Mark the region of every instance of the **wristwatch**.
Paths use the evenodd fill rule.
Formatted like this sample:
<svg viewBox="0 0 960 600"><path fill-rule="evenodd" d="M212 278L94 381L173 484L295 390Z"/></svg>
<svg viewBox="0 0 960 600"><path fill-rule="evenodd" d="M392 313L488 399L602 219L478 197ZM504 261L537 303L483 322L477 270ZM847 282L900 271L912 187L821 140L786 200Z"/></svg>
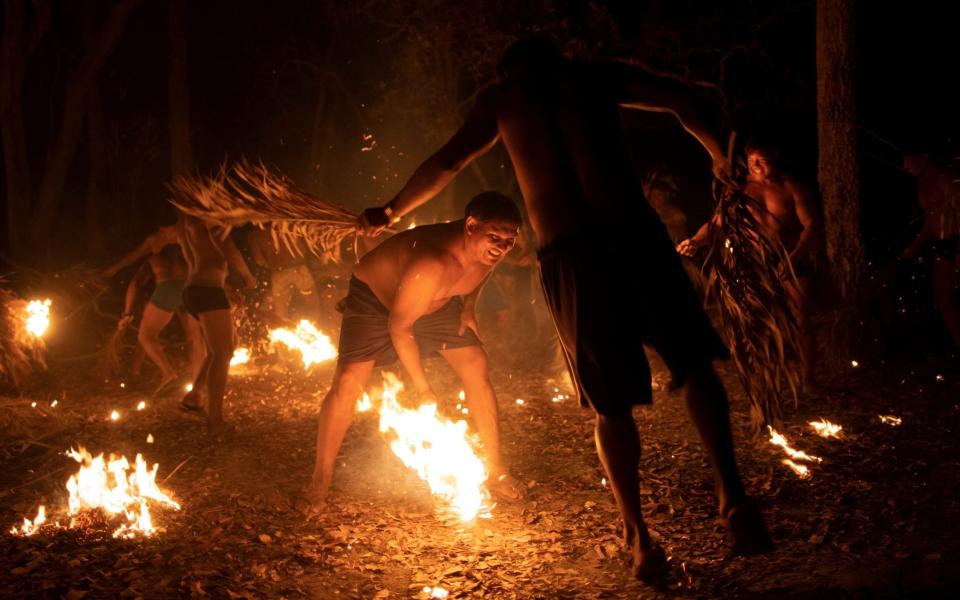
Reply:
<svg viewBox="0 0 960 600"><path fill-rule="evenodd" d="M392 224L399 220L399 217L394 218L393 216L395 211L392 206L392 201L386 204L383 208L384 215L388 224Z"/></svg>

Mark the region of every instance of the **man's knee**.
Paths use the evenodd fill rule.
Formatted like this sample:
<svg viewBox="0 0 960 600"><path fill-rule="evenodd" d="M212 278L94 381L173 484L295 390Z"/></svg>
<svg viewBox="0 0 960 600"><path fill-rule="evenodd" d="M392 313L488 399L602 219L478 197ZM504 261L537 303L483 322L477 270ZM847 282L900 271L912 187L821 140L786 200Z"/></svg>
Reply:
<svg viewBox="0 0 960 600"><path fill-rule="evenodd" d="M465 375L481 377L485 377L488 371L488 361L487 356L481 346L469 346L460 350L459 363Z"/></svg>

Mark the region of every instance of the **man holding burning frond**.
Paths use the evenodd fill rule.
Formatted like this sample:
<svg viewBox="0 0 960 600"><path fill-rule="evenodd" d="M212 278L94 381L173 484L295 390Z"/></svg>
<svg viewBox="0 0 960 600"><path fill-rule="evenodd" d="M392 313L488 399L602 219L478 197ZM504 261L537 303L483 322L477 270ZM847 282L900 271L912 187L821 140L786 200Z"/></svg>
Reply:
<svg viewBox="0 0 960 600"><path fill-rule="evenodd" d="M519 209L509 198L491 191L474 197L465 208L465 219L409 229L388 239L363 257L354 270L345 302L339 344L339 360L331 387L323 402L319 421L316 462L310 492L315 506L322 505L330 488L335 460L357 404L374 367L390 364L399 358L422 404L438 402L422 368L421 359L438 353L449 362L461 380L488 460L489 490L506 498L520 498L523 490L510 474L500 453L499 428L496 397L488 375L487 357L478 337L475 309L476 299L493 270L514 245L522 223Z"/></svg>
<svg viewBox="0 0 960 600"><path fill-rule="evenodd" d="M727 163L720 145L702 121L686 87L676 81L657 77L626 63L610 61L577 62L564 59L552 45L538 40L523 40L507 50L499 66L500 81L479 94L475 107L450 141L418 168L403 189L384 207L367 209L359 221L360 229L372 234L434 197L473 159L483 154L501 138L511 158L537 239L543 289L581 398L597 413L596 438L598 453L609 478L625 524L625 542L632 555L634 575L646 581L663 575L667 569L665 553L653 543L640 511L638 471L640 443L631 412L633 405L651 403L650 372L640 342L651 344L668 365L677 384L686 384L687 403L715 471L721 516L729 525L735 554L754 554L771 550L772 544L759 511L749 502L735 464L726 393L710 362L728 353L707 318L662 223L635 185L620 132L620 106L672 113L709 150L717 177L727 178ZM648 384L637 390L637 379Z"/></svg>

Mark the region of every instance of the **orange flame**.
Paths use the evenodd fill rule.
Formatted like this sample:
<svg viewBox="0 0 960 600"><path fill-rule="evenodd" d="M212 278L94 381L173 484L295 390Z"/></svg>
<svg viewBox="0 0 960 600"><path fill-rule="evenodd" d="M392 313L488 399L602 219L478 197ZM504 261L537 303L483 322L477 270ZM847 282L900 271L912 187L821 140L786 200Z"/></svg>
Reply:
<svg viewBox="0 0 960 600"><path fill-rule="evenodd" d="M826 438L840 438L842 435L842 426L831 422L822 418L818 421L811 421L809 424L819 436Z"/></svg>
<svg viewBox="0 0 960 600"><path fill-rule="evenodd" d="M800 478L804 479L811 476L807 467L794 461L812 462L821 463L822 459L818 457L806 454L805 452L792 448L784 436L776 431L769 425L770 441L773 445L780 446L790 458L782 460L782 463L792 469Z"/></svg>
<svg viewBox="0 0 960 600"><path fill-rule="evenodd" d="M34 534L39 530L40 526L46 522L46 511L44 505L39 505L37 516L32 521L28 518L24 518L23 523L19 528L15 526L10 530L10 534L22 536L30 536Z"/></svg>
<svg viewBox="0 0 960 600"><path fill-rule="evenodd" d="M459 515L461 521L469 521L478 516L489 517L489 494L485 486L487 475L486 468L473 449L477 442L467 431L467 423L461 420L453 422L438 418L436 404L426 404L414 410L401 407L396 397L404 386L394 374L385 372L379 426L381 433L391 432L396 437L391 443L391 448L404 464L417 472L421 479L427 482L433 494L443 498Z"/></svg>
<svg viewBox="0 0 960 600"><path fill-rule="evenodd" d="M289 348L300 352L305 370L313 365L336 358L337 350L326 335L316 329L313 324L306 320L301 320L294 331L283 328L274 329L270 333L271 344L282 343Z"/></svg>

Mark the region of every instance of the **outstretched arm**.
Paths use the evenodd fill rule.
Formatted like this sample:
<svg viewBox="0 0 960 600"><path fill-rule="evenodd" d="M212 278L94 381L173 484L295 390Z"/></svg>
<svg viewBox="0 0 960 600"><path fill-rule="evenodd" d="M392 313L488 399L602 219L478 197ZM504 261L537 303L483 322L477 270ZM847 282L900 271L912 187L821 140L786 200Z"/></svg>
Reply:
<svg viewBox="0 0 960 600"><path fill-rule="evenodd" d="M635 65L618 61L610 61L610 66L615 89L619 104L625 107L653 112L665 112L674 115L686 131L699 141L711 156L715 176L724 180L728 180L729 166L724 148L715 129L711 127L705 111L698 104L696 97L688 86L672 78L652 74Z"/></svg>
<svg viewBox="0 0 960 600"><path fill-rule="evenodd" d="M459 172L474 159L489 150L496 142L499 136L495 110L489 91L480 94L474 107L461 127L445 145L418 167L404 186L391 201L384 206L365 210L358 222L358 228L367 235L373 235L431 199L446 187Z"/></svg>
<svg viewBox="0 0 960 600"><path fill-rule="evenodd" d="M421 397L433 395L422 367L421 359L413 327L416 320L426 314L441 285L443 270L443 264L433 259L422 259L409 264L401 276L396 295L388 319L388 326L391 339L400 361L409 376L416 391Z"/></svg>
<svg viewBox="0 0 960 600"><path fill-rule="evenodd" d="M689 257L695 256L697 252L707 244L708 238L711 231L719 222L719 215L714 215L712 218L702 225L694 236L680 242L677 247L677 251L682 255Z"/></svg>
<svg viewBox="0 0 960 600"><path fill-rule="evenodd" d="M138 247L131 251L114 264L104 270L102 273L104 277L109 278L113 277L119 271L139 261L153 253L151 239L152 235L146 238Z"/></svg>

